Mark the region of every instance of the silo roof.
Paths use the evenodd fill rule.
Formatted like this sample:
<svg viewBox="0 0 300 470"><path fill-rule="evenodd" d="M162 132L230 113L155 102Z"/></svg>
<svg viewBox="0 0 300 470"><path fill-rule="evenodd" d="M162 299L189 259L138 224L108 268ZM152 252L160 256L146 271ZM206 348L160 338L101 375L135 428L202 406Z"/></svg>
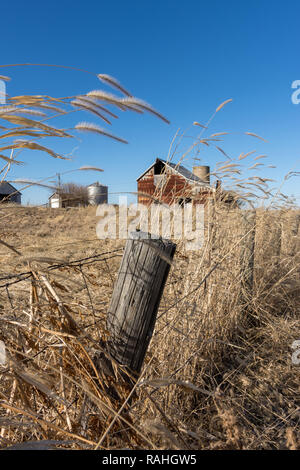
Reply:
<svg viewBox="0 0 300 470"><path fill-rule="evenodd" d="M93 183L87 186L88 187L96 186L103 187L107 187L107 186L102 184L98 182L94 182L96 183Z"/></svg>

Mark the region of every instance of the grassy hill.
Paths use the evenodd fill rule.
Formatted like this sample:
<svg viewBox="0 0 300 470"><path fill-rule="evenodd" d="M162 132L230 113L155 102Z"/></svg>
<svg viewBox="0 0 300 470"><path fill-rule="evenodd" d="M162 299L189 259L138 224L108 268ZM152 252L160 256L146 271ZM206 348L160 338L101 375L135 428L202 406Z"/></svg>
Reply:
<svg viewBox="0 0 300 470"><path fill-rule="evenodd" d="M216 211L208 225L210 229L202 249L196 252L187 250L183 241L178 242L174 260L158 313L158 318L139 384L125 414L120 416L101 444L104 448L209 449L299 449L300 414L298 401L300 380L299 366L292 362L292 343L299 339L299 213L295 211L258 211L256 218L252 289L244 291L243 280L251 262L245 265L240 261L245 239L240 211ZM0 365L1 385L0 429L2 446L35 439L71 439L73 448L94 448L129 393L117 382L103 378L99 383L92 365L93 354L100 349L99 339L107 341L106 314L124 247L124 240L99 240L96 235L96 207L61 209L7 206L0 209L1 255L1 275L33 271L33 277L8 286L2 281L0 308L0 339L5 343L10 359L9 368ZM93 256L104 253L97 261L49 270L49 266ZM77 334L60 314L62 305L78 326ZM91 408L83 408L86 393L93 402ZM115 388L119 394L118 400L111 391Z"/></svg>

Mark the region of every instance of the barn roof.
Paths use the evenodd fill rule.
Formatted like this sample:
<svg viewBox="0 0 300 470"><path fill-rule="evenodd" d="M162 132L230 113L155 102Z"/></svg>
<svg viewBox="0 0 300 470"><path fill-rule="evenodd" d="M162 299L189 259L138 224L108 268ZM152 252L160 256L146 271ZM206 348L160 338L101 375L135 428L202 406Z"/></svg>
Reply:
<svg viewBox="0 0 300 470"><path fill-rule="evenodd" d="M48 200L49 199L50 199L55 196L58 197L60 196L58 192L57 191L53 193L49 196Z"/></svg>
<svg viewBox="0 0 300 470"><path fill-rule="evenodd" d="M183 166L172 162L163 160L164 159L157 158L154 163L141 174L137 179L137 181L141 179L154 165L160 161L161 162L172 169L174 171L178 173L188 180L198 184L202 186L209 187L211 186L194 174L189 170Z"/></svg>
<svg viewBox="0 0 300 470"><path fill-rule="evenodd" d="M15 193L17 193L22 194L17 189L8 182L6 181L4 181L0 183L0 194L3 195L9 195Z"/></svg>

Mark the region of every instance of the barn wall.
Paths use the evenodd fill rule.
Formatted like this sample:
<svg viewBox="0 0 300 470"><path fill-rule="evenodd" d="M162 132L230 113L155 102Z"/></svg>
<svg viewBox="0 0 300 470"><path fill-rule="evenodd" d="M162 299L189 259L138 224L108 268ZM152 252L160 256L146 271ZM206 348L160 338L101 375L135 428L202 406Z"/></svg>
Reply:
<svg viewBox="0 0 300 470"><path fill-rule="evenodd" d="M19 193L15 193L17 194L12 195L10 198L11 201L17 203L17 204L21 204L21 194Z"/></svg>
<svg viewBox="0 0 300 470"><path fill-rule="evenodd" d="M0 197L0 201L2 201L6 203L12 202L14 203L21 204L21 194L19 193L15 193L17 194L1 194Z"/></svg>
<svg viewBox="0 0 300 470"><path fill-rule="evenodd" d="M138 182L138 194L138 202L145 205L149 205L155 201L153 199L146 196L147 195L155 197L160 201L170 205L170 204L177 203L179 199L186 199L191 198L196 203L205 203L210 195L210 192L204 188L199 194L195 196L192 191L193 185L188 184L186 179L182 176L178 174L166 173L162 175L154 175L153 169L152 167ZM159 185L159 176L163 179L161 187Z"/></svg>
<svg viewBox="0 0 300 470"><path fill-rule="evenodd" d="M60 198L58 197L51 197L49 203L50 201L50 207L54 208L58 208L62 206L61 205Z"/></svg>

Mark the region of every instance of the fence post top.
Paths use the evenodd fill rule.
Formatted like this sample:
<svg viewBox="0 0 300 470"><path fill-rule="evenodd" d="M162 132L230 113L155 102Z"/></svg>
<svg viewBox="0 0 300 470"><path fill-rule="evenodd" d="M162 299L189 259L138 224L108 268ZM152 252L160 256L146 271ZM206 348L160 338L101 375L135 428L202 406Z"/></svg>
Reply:
<svg viewBox="0 0 300 470"><path fill-rule="evenodd" d="M172 243L171 240L164 238L158 235L149 233L150 232L145 232L138 230L137 231L131 232L130 231L129 238L131 240L145 240L158 241L166 243Z"/></svg>

